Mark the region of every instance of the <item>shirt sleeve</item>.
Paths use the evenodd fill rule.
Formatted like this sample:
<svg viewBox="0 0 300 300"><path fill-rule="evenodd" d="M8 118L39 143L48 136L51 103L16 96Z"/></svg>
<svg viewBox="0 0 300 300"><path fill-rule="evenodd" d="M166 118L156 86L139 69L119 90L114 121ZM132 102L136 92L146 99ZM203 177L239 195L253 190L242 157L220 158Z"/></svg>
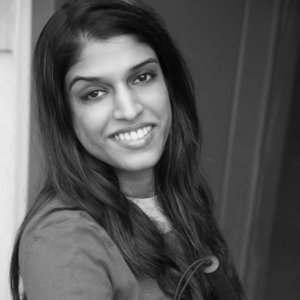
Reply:
<svg viewBox="0 0 300 300"><path fill-rule="evenodd" d="M109 249L114 245L105 231L83 212L63 211L51 214L37 226L24 232L21 242L19 256L21 277L23 282L25 292L28 300L107 300L113 298L112 286L110 278L110 265L114 262Z"/></svg>

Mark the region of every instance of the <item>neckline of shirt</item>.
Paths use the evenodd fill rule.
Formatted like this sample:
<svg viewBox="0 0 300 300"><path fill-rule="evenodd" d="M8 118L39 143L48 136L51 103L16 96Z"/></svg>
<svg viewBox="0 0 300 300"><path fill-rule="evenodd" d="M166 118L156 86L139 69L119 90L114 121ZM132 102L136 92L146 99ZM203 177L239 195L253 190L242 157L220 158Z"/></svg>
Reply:
<svg viewBox="0 0 300 300"><path fill-rule="evenodd" d="M154 196L145 198L140 198L128 197L127 195L127 198L138 206L151 220L155 222L161 232L166 233L170 231L171 230L171 226L170 222L163 212L163 211L157 202L157 197L155 194Z"/></svg>

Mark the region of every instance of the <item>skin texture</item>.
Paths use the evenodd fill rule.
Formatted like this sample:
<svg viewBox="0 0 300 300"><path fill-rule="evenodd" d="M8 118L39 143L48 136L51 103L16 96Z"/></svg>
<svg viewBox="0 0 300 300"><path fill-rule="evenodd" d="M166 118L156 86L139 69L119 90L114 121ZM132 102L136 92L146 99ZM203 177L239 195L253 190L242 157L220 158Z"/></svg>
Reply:
<svg viewBox="0 0 300 300"><path fill-rule="evenodd" d="M170 130L171 120L171 110L168 92L161 68L154 51L148 46L137 41L131 35L123 35L103 40L87 41L79 57L78 61L74 64L66 75L65 84L72 111L73 124L77 137L81 143L90 154L114 167L116 171L125 194L135 197L146 197L153 193L153 168L161 157ZM115 134L125 131L130 134L131 132L149 126L153 127L146 137L136 141L122 142L116 138Z"/></svg>

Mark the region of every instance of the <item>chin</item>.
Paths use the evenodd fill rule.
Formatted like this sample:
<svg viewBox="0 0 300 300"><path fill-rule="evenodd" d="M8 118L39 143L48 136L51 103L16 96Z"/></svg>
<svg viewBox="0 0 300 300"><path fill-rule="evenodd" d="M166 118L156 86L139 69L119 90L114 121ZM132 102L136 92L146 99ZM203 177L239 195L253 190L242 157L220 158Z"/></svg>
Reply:
<svg viewBox="0 0 300 300"><path fill-rule="evenodd" d="M160 157L161 156L153 157L146 157L142 156L144 157L138 157L134 158L134 157L129 160L127 160L126 164L123 163L118 166L117 168L123 171L132 172L138 172L150 169L153 169L158 162Z"/></svg>

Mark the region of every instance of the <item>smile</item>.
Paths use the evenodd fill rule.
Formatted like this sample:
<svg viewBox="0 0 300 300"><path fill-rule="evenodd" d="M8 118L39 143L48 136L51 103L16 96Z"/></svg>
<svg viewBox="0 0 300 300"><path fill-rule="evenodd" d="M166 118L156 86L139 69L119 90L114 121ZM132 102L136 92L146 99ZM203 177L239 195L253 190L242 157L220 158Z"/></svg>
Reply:
<svg viewBox="0 0 300 300"><path fill-rule="evenodd" d="M131 131L125 132L118 134L114 135L114 138L118 141L125 143L129 142L133 142L144 139L146 137L147 137L152 129L153 126L146 126L144 127L139 129L135 131Z"/></svg>

